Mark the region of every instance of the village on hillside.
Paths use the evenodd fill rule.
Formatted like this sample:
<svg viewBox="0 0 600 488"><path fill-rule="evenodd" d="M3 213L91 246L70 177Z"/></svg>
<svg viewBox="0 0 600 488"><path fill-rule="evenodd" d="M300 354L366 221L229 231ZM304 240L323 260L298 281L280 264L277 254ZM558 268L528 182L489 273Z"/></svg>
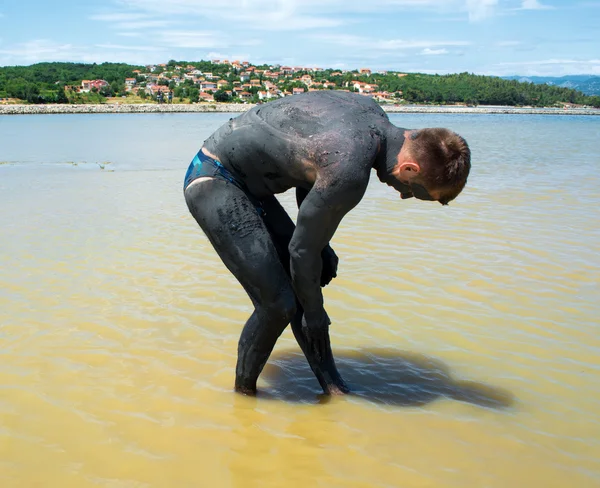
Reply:
<svg viewBox="0 0 600 488"><path fill-rule="evenodd" d="M150 98L159 102L173 102L173 98L188 98L193 102L250 102L257 103L309 91L333 89L356 92L373 98L380 103L402 101L402 91L393 92L380 91L377 84L348 78L363 78L371 76L371 70L366 68L355 71L328 71L327 76L331 79L325 79L325 70L318 68L294 67L274 65L262 70L246 61L212 60L210 64L217 68L211 71L201 70L191 64L186 66L161 64L145 66L145 70L133 70L134 77L126 78L124 88L127 94L139 95L142 99ZM80 86L69 86L64 89L80 93L100 92L110 84L104 80L83 80ZM190 87L197 88L196 97Z"/></svg>

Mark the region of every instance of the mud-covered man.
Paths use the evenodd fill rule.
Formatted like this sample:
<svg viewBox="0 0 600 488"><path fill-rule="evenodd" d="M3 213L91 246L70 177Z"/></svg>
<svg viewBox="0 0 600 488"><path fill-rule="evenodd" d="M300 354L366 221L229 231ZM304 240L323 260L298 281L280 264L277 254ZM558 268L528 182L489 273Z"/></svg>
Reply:
<svg viewBox="0 0 600 488"><path fill-rule="evenodd" d="M336 276L338 260L329 243L344 216L360 202L364 195L373 169L380 181L394 188L403 199L413 197L446 205L463 190L470 170L470 149L463 138L447 129L408 130L394 126L380 107L368 97L340 91L315 91L260 105L229 121L208 138L190 165L184 181L184 194L189 210L226 266L245 289L255 309L244 327L239 340L235 382L235 390L254 395L258 378L279 336L290 322L295 337L324 392L330 394L347 392L348 388L336 368L329 338L330 320L324 308L322 288ZM295 187L298 210L296 226L274 196Z"/></svg>

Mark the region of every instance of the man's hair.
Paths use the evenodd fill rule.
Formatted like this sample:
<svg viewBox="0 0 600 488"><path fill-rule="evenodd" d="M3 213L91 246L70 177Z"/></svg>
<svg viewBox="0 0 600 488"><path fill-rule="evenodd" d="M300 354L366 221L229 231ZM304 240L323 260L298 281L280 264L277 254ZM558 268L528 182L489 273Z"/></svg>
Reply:
<svg viewBox="0 0 600 488"><path fill-rule="evenodd" d="M464 138L446 128L426 128L417 130L411 132L409 151L411 155L420 166L422 171L421 176L425 187L431 190L441 190L441 196L439 200L444 205L456 198L464 188L470 171L471 163L471 155L469 147Z"/></svg>

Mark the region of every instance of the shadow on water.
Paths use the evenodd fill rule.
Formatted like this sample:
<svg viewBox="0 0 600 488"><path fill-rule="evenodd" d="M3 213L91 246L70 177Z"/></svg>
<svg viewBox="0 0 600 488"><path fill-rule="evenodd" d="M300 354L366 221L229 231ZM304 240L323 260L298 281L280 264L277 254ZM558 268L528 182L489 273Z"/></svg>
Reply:
<svg viewBox="0 0 600 488"><path fill-rule="evenodd" d="M448 367L443 362L420 354L390 349L378 348L353 351L337 351L335 355L339 371L352 390L351 395L374 403L398 406L421 406L441 398L447 398L489 408L501 409L511 407L514 402L514 395L506 390L478 382L453 379ZM283 351L272 355L261 376L268 384L267 388L261 388L260 397L302 403L328 402L329 397L323 395L314 376L301 352L291 351Z"/></svg>

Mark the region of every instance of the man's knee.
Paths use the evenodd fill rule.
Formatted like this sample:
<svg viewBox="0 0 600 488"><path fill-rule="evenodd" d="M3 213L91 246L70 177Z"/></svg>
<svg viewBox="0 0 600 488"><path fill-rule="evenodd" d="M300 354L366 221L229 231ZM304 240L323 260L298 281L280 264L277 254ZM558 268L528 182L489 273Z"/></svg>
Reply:
<svg viewBox="0 0 600 488"><path fill-rule="evenodd" d="M291 287L287 287L279 293L278 293L276 297L268 303L264 304L264 311L271 319L279 319L283 323L288 324L296 314L296 297Z"/></svg>

